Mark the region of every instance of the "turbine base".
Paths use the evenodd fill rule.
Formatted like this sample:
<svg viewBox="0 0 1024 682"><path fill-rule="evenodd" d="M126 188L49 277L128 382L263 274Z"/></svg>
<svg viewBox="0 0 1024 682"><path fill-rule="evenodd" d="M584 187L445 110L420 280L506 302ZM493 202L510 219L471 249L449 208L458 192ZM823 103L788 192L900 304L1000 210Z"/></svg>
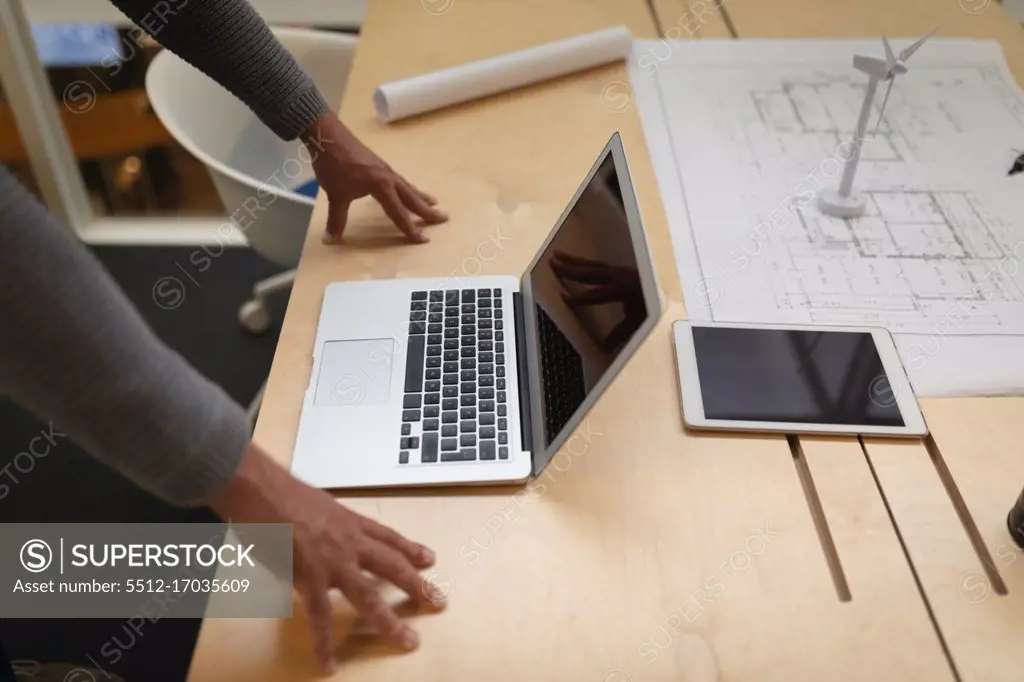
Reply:
<svg viewBox="0 0 1024 682"><path fill-rule="evenodd" d="M855 218L863 215L866 207L866 197L862 194L855 192L846 197L841 196L837 190L828 188L821 191L818 198L818 207L825 214L840 218Z"/></svg>

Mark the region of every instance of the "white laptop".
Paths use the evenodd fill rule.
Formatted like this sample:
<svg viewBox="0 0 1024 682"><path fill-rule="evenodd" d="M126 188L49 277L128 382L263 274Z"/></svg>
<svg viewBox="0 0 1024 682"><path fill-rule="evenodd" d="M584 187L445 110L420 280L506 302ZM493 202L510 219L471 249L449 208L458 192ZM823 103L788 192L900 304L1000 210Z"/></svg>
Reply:
<svg viewBox="0 0 1024 682"><path fill-rule="evenodd" d="M515 483L540 473L655 325L661 311L655 276L619 135L615 133L523 275L343 282L330 284L325 292L315 344L313 369L303 405L292 468L293 474L315 487L330 488Z"/></svg>

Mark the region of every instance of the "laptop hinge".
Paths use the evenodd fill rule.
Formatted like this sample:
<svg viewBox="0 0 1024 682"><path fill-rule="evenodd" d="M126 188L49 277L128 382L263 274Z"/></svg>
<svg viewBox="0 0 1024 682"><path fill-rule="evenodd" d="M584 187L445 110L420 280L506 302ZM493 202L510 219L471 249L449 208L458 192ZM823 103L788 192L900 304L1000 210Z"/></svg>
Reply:
<svg viewBox="0 0 1024 682"><path fill-rule="evenodd" d="M513 291L513 314L515 329L518 378L518 389L520 408L520 418L522 450L532 452L531 402L530 398L528 365L527 360L525 318L522 293Z"/></svg>

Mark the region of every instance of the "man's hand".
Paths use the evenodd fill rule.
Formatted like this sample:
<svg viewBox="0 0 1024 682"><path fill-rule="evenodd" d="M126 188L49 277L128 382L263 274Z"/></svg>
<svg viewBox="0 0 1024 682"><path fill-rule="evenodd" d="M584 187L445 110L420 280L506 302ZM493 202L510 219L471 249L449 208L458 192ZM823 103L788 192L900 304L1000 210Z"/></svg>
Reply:
<svg viewBox="0 0 1024 682"><path fill-rule="evenodd" d="M405 650L418 646L418 635L398 617L392 607L383 600L369 572L396 585L417 602L437 608L443 606L444 596L439 589L421 576L419 571L432 565L435 557L430 549L408 540L391 529L342 507L328 493L302 484L252 444L235 477L211 502L211 506L224 520L239 523L289 523L293 525L293 574L295 586L306 606L312 630L314 653L326 672L334 670L332 620L333 616L328 593L331 588L339 588L361 615L374 625L380 634Z"/></svg>
<svg viewBox="0 0 1024 682"><path fill-rule="evenodd" d="M340 239L344 233L350 204L355 200L368 195L374 196L394 224L413 242L420 243L429 241L423 231L414 224L411 214L417 215L428 224L442 223L448 219L447 214L435 207L437 202L435 198L413 186L364 145L329 111L315 122L301 137L311 154L313 168L319 184L327 194L329 201L329 211L324 240L329 243Z"/></svg>

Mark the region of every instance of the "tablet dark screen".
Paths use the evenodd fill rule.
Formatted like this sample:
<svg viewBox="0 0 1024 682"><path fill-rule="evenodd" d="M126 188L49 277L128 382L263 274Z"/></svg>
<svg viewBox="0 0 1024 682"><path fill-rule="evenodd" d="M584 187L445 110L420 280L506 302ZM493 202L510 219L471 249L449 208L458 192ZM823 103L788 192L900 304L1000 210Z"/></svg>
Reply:
<svg viewBox="0 0 1024 682"><path fill-rule="evenodd" d="M863 332L829 332L694 326L692 331L705 418L723 420L885 426L901 427L905 425L871 334Z"/></svg>

